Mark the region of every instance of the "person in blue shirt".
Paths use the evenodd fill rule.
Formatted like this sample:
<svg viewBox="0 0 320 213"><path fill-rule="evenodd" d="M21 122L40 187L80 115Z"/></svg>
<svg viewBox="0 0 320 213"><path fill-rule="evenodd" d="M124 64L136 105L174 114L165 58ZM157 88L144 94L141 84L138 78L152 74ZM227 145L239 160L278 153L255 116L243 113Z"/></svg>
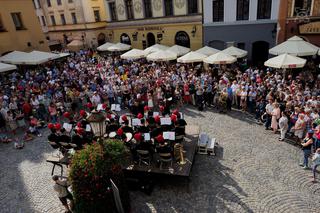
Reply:
<svg viewBox="0 0 320 213"><path fill-rule="evenodd" d="M228 95L227 100L227 110L230 111L231 111L232 106L233 94L232 89L230 83L228 83L227 92Z"/></svg>

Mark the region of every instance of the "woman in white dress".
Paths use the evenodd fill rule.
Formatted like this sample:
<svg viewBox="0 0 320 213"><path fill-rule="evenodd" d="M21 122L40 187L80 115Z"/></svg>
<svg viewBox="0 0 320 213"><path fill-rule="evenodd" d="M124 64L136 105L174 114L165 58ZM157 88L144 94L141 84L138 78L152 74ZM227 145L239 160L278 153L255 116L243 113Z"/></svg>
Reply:
<svg viewBox="0 0 320 213"><path fill-rule="evenodd" d="M286 133L288 130L288 118L285 112L282 112L281 115L282 115L280 119L279 120L280 136L279 141L283 141L285 137Z"/></svg>

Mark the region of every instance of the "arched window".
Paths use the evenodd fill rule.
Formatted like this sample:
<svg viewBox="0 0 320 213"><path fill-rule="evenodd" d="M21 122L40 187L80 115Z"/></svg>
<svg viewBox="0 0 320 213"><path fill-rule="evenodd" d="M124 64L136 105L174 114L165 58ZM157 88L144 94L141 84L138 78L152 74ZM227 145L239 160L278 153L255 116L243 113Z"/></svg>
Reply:
<svg viewBox="0 0 320 213"><path fill-rule="evenodd" d="M131 45L131 41L129 36L127 35L129 34L123 33L120 37L120 42L126 44Z"/></svg>
<svg viewBox="0 0 320 213"><path fill-rule="evenodd" d="M180 31L176 33L175 40L175 44L189 48L190 48L190 39L188 34L184 31Z"/></svg>

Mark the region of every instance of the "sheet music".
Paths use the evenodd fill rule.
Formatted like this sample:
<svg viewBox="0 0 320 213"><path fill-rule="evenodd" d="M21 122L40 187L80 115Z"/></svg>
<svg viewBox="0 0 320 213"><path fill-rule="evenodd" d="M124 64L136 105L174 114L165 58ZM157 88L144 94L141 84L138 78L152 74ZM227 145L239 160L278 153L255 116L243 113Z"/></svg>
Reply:
<svg viewBox="0 0 320 213"><path fill-rule="evenodd" d="M166 117L164 118L160 118L161 125L171 125L172 124L171 119L171 118Z"/></svg>
<svg viewBox="0 0 320 213"><path fill-rule="evenodd" d="M112 104L111 107L111 111L116 111L116 104Z"/></svg>
<svg viewBox="0 0 320 213"><path fill-rule="evenodd" d="M184 119L183 113L179 112L181 120L182 119Z"/></svg>
<svg viewBox="0 0 320 213"><path fill-rule="evenodd" d="M144 140L146 141L150 141L151 139L150 133L144 133Z"/></svg>
<svg viewBox="0 0 320 213"><path fill-rule="evenodd" d="M90 132L91 130L91 126L88 124L87 123L85 131Z"/></svg>
<svg viewBox="0 0 320 213"><path fill-rule="evenodd" d="M115 112L116 111L118 112L121 111L121 108L119 104L116 104Z"/></svg>
<svg viewBox="0 0 320 213"><path fill-rule="evenodd" d="M132 119L132 126L141 126L141 120L136 118Z"/></svg>
<svg viewBox="0 0 320 213"><path fill-rule="evenodd" d="M103 110L103 104L98 104L97 109L99 111Z"/></svg>
<svg viewBox="0 0 320 213"><path fill-rule="evenodd" d="M159 116L159 112L153 112L153 117L158 116Z"/></svg>
<svg viewBox="0 0 320 213"><path fill-rule="evenodd" d="M163 138L167 140L173 140L174 142L175 138L175 132L163 132Z"/></svg>
<svg viewBox="0 0 320 213"><path fill-rule="evenodd" d="M65 124L64 122L63 127L67 132L70 132L72 129L72 124L66 123Z"/></svg>

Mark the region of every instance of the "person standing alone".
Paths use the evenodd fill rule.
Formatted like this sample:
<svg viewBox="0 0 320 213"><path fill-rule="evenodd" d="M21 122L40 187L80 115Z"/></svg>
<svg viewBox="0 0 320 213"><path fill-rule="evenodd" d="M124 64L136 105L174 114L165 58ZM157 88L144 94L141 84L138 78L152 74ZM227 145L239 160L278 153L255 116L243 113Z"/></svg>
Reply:
<svg viewBox="0 0 320 213"><path fill-rule="evenodd" d="M56 192L57 192L59 199L65 208L66 209L65 213L71 213L71 211L73 208L74 203L72 194L69 191L67 187L70 185L67 180L68 179L62 179L58 177L60 176L55 175L51 177L55 183L53 187ZM70 200L70 204L69 206L67 200Z"/></svg>

